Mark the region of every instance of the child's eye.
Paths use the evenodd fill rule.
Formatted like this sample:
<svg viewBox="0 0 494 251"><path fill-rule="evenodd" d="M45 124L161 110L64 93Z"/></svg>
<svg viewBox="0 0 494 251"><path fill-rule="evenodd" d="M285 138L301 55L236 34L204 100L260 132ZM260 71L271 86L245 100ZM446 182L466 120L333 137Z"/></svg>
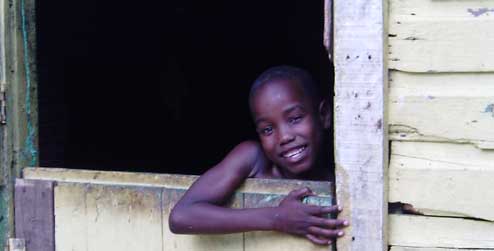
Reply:
<svg viewBox="0 0 494 251"><path fill-rule="evenodd" d="M293 116L295 117L290 117L289 119L289 123L293 124L296 123L300 122L302 120L303 116Z"/></svg>
<svg viewBox="0 0 494 251"><path fill-rule="evenodd" d="M270 126L263 128L260 130L261 134L266 136L270 135L273 131L273 128Z"/></svg>

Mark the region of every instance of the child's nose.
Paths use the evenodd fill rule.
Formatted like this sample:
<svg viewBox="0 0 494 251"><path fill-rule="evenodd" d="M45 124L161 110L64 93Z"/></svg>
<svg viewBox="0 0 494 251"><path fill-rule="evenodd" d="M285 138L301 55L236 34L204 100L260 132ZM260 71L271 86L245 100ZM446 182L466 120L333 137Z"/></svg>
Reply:
<svg viewBox="0 0 494 251"><path fill-rule="evenodd" d="M282 128L284 129L280 130L280 145L284 145L291 142L295 139L295 136L292 131L288 128Z"/></svg>

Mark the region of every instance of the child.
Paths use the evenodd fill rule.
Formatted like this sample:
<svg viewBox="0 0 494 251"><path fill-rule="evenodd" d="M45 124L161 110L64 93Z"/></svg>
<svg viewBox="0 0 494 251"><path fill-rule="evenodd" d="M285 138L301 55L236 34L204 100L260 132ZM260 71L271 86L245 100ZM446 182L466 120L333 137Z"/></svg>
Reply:
<svg viewBox="0 0 494 251"><path fill-rule="evenodd" d="M334 238L343 236L342 228L348 225L348 221L324 218L326 214L341 212L341 206L323 207L304 204L300 201L306 196L313 195L309 188L302 188L291 192L277 207L249 209L232 209L222 206L242 183L248 178L332 180L327 156L329 150L325 141L330 134L324 129L329 128L331 120L329 107L327 101L321 98L309 74L301 69L288 66L277 66L269 69L260 75L251 88L249 99L250 108L259 137L260 142L248 141L239 144L218 164L209 170L196 181L176 205L170 215L170 228L172 232L182 234L217 234L264 230L277 231L303 236L317 244L330 244Z"/></svg>

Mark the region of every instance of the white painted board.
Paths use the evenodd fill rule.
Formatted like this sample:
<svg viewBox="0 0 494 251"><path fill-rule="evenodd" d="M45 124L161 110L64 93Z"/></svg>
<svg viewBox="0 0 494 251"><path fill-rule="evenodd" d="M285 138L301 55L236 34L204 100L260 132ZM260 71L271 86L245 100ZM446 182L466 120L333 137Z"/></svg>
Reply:
<svg viewBox="0 0 494 251"><path fill-rule="evenodd" d="M463 219L459 218L430 217L420 216L396 215L389 215L390 223L389 244L393 246L426 247L458 248L475 249L490 249L494 248L494 223L490 222Z"/></svg>
<svg viewBox="0 0 494 251"><path fill-rule="evenodd" d="M453 1L407 0L390 0L389 32L389 68L410 72L488 72L494 70L494 24L494 2L489 0Z"/></svg>
<svg viewBox="0 0 494 251"><path fill-rule="evenodd" d="M390 139L395 140L437 141L475 144L478 148L489 149L494 149L494 73L460 73L428 74L406 73L393 70L390 75L389 119L390 129Z"/></svg>
<svg viewBox="0 0 494 251"><path fill-rule="evenodd" d="M393 142L389 174L389 201L408 203L420 212L431 215L455 216L476 218L494 221L494 193L494 151L484 151L467 144L434 143L422 142Z"/></svg>

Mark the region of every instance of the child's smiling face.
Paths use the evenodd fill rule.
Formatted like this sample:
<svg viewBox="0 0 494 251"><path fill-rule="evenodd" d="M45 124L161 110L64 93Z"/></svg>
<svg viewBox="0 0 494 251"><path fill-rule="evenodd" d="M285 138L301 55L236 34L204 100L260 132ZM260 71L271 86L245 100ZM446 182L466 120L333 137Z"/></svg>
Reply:
<svg viewBox="0 0 494 251"><path fill-rule="evenodd" d="M323 125L321 116L318 108L319 104L313 104L312 97L306 94L302 86L294 80L288 79L275 79L259 87L251 100L251 108L255 123L262 147L267 157L275 164L282 169L289 178L295 178L301 176L315 165L321 147L322 141Z"/></svg>

